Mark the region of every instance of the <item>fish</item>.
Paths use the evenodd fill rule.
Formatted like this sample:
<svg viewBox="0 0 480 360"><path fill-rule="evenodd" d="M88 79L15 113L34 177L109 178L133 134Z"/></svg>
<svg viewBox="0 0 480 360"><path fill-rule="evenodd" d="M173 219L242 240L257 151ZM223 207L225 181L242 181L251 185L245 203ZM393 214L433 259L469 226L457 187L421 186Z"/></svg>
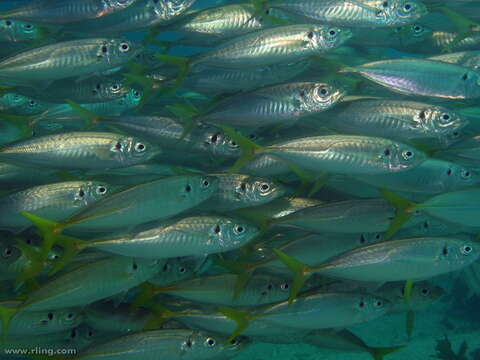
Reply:
<svg viewBox="0 0 480 360"><path fill-rule="evenodd" d="M164 148L187 151L194 149L199 152L210 154L215 156L236 157L240 154L240 148L225 134L221 128L206 124L200 124L187 133L186 126L177 120L170 117L142 115L126 115L119 117L111 117L101 123L108 124L134 135L146 138L155 143L161 143Z"/></svg>
<svg viewBox="0 0 480 360"><path fill-rule="evenodd" d="M97 18L111 14L125 9L136 2L138 0L109 0L105 1L99 0L88 0L84 2L79 7L77 2L72 0L36 0L22 6L15 7L9 10L1 12L0 17L15 20L19 20L50 24L62 24L79 21L91 18Z"/></svg>
<svg viewBox="0 0 480 360"><path fill-rule="evenodd" d="M402 143L382 138L366 136L342 135L328 135L299 138L270 145L266 147L253 147L254 152L270 155L304 169L316 172L347 174L353 175L360 174L376 174L400 172L416 167L426 159L425 153L410 146Z"/></svg>
<svg viewBox="0 0 480 360"><path fill-rule="evenodd" d="M432 138L437 140L442 144L447 145L459 139L462 131L469 123L467 119L445 107L418 102L398 100L359 100L357 101L347 102L336 108L335 115L326 125L339 132L361 135L377 136L402 141L412 141Z"/></svg>
<svg viewBox="0 0 480 360"><path fill-rule="evenodd" d="M214 173L210 176L215 176L219 181L219 185L217 190L212 196L210 204L204 204L204 209L220 210L229 211L268 203L286 194L288 190L285 186L280 183L269 178L258 177L239 174L216 174Z"/></svg>
<svg viewBox="0 0 480 360"><path fill-rule="evenodd" d="M25 190L21 190L5 196L0 197L0 208L1 218L0 227L9 229L18 232L32 225L25 217L21 215L21 211L25 211L54 220L59 221L66 219L80 210L110 194L111 189L110 185L106 183L86 181L67 181L31 187Z"/></svg>
<svg viewBox="0 0 480 360"><path fill-rule="evenodd" d="M54 81L45 89L34 88L30 87L17 87L16 90L26 96L51 103L64 104L66 99L74 101L80 104L87 104L104 102L120 98L131 90L129 86L125 84L122 78L115 76L110 77L94 77L78 82L71 79L65 79Z"/></svg>
<svg viewBox="0 0 480 360"><path fill-rule="evenodd" d="M243 221L217 216L198 216L196 217L188 217L137 233L120 235L116 236L90 240L79 244L79 248L92 248L124 256L131 256L150 259L165 259L179 257L205 255L232 250L243 246L259 234L259 230Z"/></svg>
<svg viewBox="0 0 480 360"><path fill-rule="evenodd" d="M128 40L113 38L92 38L88 39L71 40L45 45L24 51L0 61L0 78L2 82L17 85L29 85L33 82L42 83L48 83L57 80L73 77L90 77L94 74L98 75L119 67L132 60L142 47Z"/></svg>
<svg viewBox="0 0 480 360"><path fill-rule="evenodd" d="M396 176L384 175L378 175L374 176L366 175L360 175L355 178L359 180L383 189L389 189L393 191L401 191L413 193L432 194L445 192L449 192L474 186L478 183L477 176L473 170L453 162L445 161L431 158L433 159L428 159L417 167L409 171L398 174Z"/></svg>
<svg viewBox="0 0 480 360"><path fill-rule="evenodd" d="M434 237L430 238L416 238L391 240L367 245L339 254L314 267L309 267L295 260L279 250L274 250L280 258L295 274L297 280L291 289L289 302L293 301L306 276L314 272L331 277L360 281L366 281L383 282L409 280L423 280L434 276L451 272L465 267L476 261L479 256L475 251L475 247L471 241L458 238L449 238Z"/></svg>
<svg viewBox="0 0 480 360"><path fill-rule="evenodd" d="M199 11L193 11L187 14L180 20L171 25L172 29L182 34L188 41L190 45L197 45L201 46L210 45L215 45L219 42L234 38L247 33L265 28L265 21L260 17L255 15L253 4L232 4L203 9Z"/></svg>
<svg viewBox="0 0 480 360"><path fill-rule="evenodd" d="M26 336L28 335L35 336L60 332L77 327L83 320L83 316L79 309L70 308L72 309L49 310L41 311L19 311L12 319L9 325L8 334L12 336ZM9 307L15 307L20 304L17 302L0 302L0 306Z"/></svg>
<svg viewBox="0 0 480 360"><path fill-rule="evenodd" d="M0 22L0 41L11 42L20 42L38 39L41 39L45 34L46 28L30 22L19 21L15 20L15 21L8 19L2 19Z"/></svg>
<svg viewBox="0 0 480 360"><path fill-rule="evenodd" d="M343 71L357 73L374 82L392 91L405 95L457 100L462 99L475 99L480 97L480 75L470 69L454 64L438 61L419 59L393 59L373 62L356 67L343 69Z"/></svg>
<svg viewBox="0 0 480 360"><path fill-rule="evenodd" d="M257 66L263 66L296 61L312 55L324 53L345 43L351 36L350 30L322 25L315 25L306 24L302 25L289 25L256 31L238 37L220 45L194 59L191 63L191 67L196 68L200 66L220 67L236 69Z"/></svg>
<svg viewBox="0 0 480 360"><path fill-rule="evenodd" d="M412 23L424 16L428 13L427 7L420 1L414 0L391 0L386 2L381 0L350 0L346 1L338 0L328 0L320 3L310 0L295 1L289 0L272 0L267 3L267 6L289 12L302 17L307 21L314 21L331 25L342 26L356 28L369 28L396 27Z"/></svg>
<svg viewBox="0 0 480 360"><path fill-rule="evenodd" d="M439 61L448 63L455 64L468 68L477 72L480 68L480 51L465 51L463 52L459 52L429 57L430 60Z"/></svg>
<svg viewBox="0 0 480 360"><path fill-rule="evenodd" d="M182 87L190 89L206 95L233 94L242 91L254 90L261 87L285 82L308 70L312 63L308 58L295 61L255 67L250 67L243 69L233 69L211 68L188 74L183 80Z"/></svg>
<svg viewBox="0 0 480 360"><path fill-rule="evenodd" d="M225 343L224 337L209 334L201 331L185 329L179 329L177 330L155 330L139 332L134 334L129 334L99 345L93 346L78 355L78 359L127 359L136 354L140 354L146 359L154 359L163 354L172 360L179 359L195 359L202 360L218 358L228 359L234 356L249 343L245 338L233 339Z"/></svg>
<svg viewBox="0 0 480 360"><path fill-rule="evenodd" d="M255 90L251 92L235 95L218 103L213 110L201 116L199 121L216 124L222 124L233 127L246 127L253 128L267 126L282 125L293 126L299 119L325 111L331 108L345 96L345 90L332 84L317 82L298 82L271 86Z"/></svg>
<svg viewBox="0 0 480 360"><path fill-rule="evenodd" d="M0 149L0 160L26 166L43 167L61 169L83 168L88 169L102 169L128 166L148 161L160 151L156 146L136 138L107 132L68 132L29 138L15 143L9 144Z"/></svg>
<svg viewBox="0 0 480 360"><path fill-rule="evenodd" d="M205 303L214 305L237 306L258 306L283 301L288 298L288 291L292 281L288 278L276 277L269 274L256 274L249 278L245 286L237 297L234 296L236 275L232 274L218 274L216 275L206 276L189 279L166 287L160 287L156 289L159 293L166 294L196 302Z"/></svg>
<svg viewBox="0 0 480 360"><path fill-rule="evenodd" d="M153 27L165 25L175 20L191 7L195 2L195 0L135 0L133 5L121 11L105 17L98 17L75 23L66 24L65 31L83 34L116 34L125 32L140 31Z"/></svg>

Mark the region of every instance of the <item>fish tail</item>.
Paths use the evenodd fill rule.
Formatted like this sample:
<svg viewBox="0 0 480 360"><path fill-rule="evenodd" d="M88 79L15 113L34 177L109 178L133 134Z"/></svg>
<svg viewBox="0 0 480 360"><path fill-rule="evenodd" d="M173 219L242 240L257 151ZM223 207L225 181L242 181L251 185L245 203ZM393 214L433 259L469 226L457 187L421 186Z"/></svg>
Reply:
<svg viewBox="0 0 480 360"><path fill-rule="evenodd" d="M217 124L212 124L219 127L224 131L224 133L227 135L236 143L239 145L242 151L242 155L229 170L230 173L233 173L240 169L249 162L253 159L257 152L261 152L265 150L265 148L255 143L249 139L239 134L233 129L229 127Z"/></svg>
<svg viewBox="0 0 480 360"><path fill-rule="evenodd" d="M405 304L408 304L412 294L413 288L413 282L412 280L408 280L405 282L404 289L404 297L403 299Z"/></svg>
<svg viewBox="0 0 480 360"><path fill-rule="evenodd" d="M408 311L406 314L406 331L408 338L412 338L411 337L413 333L415 321L415 313L412 311Z"/></svg>
<svg viewBox="0 0 480 360"><path fill-rule="evenodd" d="M325 175L320 176L313 184L311 188L308 193L308 197L310 198L314 196L317 192L321 190L326 183L327 185L327 183L329 179L329 175L325 174Z"/></svg>
<svg viewBox="0 0 480 360"><path fill-rule="evenodd" d="M54 264L49 272L49 276L52 276L60 270L67 264L80 252L85 248L89 246L89 242L80 239L68 236L63 235L59 235L56 243L63 248L63 254L59 259L55 260Z"/></svg>
<svg viewBox="0 0 480 360"><path fill-rule="evenodd" d="M148 101L167 89L169 89L161 85L162 81L152 79L144 75L137 73L126 73L122 75L127 79L127 83L132 83L139 84L142 88L143 93L141 99L141 100L134 110L138 111L141 110Z"/></svg>
<svg viewBox="0 0 480 360"><path fill-rule="evenodd" d="M159 293L167 292L173 289L173 287L169 288L165 288L156 286L148 282L145 282L139 286L141 291L136 297L133 301L130 307L130 310L135 310L142 306L147 305L153 297Z"/></svg>
<svg viewBox="0 0 480 360"><path fill-rule="evenodd" d="M34 120L28 117L24 116L11 114L1 113L0 118L13 126L17 127L20 131L20 139L30 138L33 134L33 126L36 122Z"/></svg>
<svg viewBox="0 0 480 360"><path fill-rule="evenodd" d="M227 343L231 341L246 329L250 326L250 321L256 317L248 313L229 307L221 306L217 308L221 313L231 320L237 322L237 327L228 338L226 341Z"/></svg>
<svg viewBox="0 0 480 360"><path fill-rule="evenodd" d="M79 104L72 100L68 99L65 99L66 103L68 103L74 112L77 113L80 118L86 122L86 129L90 129L103 119L101 116L83 107Z"/></svg>
<svg viewBox="0 0 480 360"><path fill-rule="evenodd" d="M383 360L383 358L387 355L397 351L405 347L406 346L395 346L393 347L368 347L367 349L370 354L371 354L373 359L376 360Z"/></svg>
<svg viewBox="0 0 480 360"><path fill-rule="evenodd" d="M385 239L387 240L393 237L401 228L412 216L412 209L417 206L417 204L398 195L390 191L384 189L380 189L380 192L386 200L396 208L396 216L391 222L387 231L385 234Z"/></svg>
<svg viewBox="0 0 480 360"><path fill-rule="evenodd" d="M17 275L16 282L17 284L21 284L26 283L42 272L45 262L40 253L34 247L27 244L22 241L18 240L15 246L17 247L28 260L28 264L23 268L18 276Z"/></svg>
<svg viewBox="0 0 480 360"><path fill-rule="evenodd" d="M307 279L307 274L311 273L312 269L308 266L293 258L289 256L283 252L277 249L273 249L273 251L279 258L292 272L294 276L292 287L291 287L288 301L290 305L296 298L299 291L300 291Z"/></svg>
<svg viewBox="0 0 480 360"><path fill-rule="evenodd" d="M42 218L25 211L21 211L20 214L32 222L34 226L36 226L43 238L42 246L41 251L42 259L47 259L48 254L52 248L54 244L58 242L60 238L60 234L63 228L62 224Z"/></svg>
<svg viewBox="0 0 480 360"><path fill-rule="evenodd" d="M13 308L5 306L0 306L0 319L2 323L2 340L6 340L11 320L16 314L20 309L18 308Z"/></svg>
<svg viewBox="0 0 480 360"><path fill-rule="evenodd" d="M183 81L190 71L192 64L192 60L188 58L161 54L156 54L155 57L163 63L176 66L179 70L176 80L176 86L177 88L182 85Z"/></svg>
<svg viewBox="0 0 480 360"><path fill-rule="evenodd" d="M144 327L144 330L149 330L156 329L167 320L172 317L180 316L183 314L174 312L163 306L159 304L152 304L148 307L153 313L153 315L147 322Z"/></svg>
<svg viewBox="0 0 480 360"><path fill-rule="evenodd" d="M214 259L215 264L224 268L228 270L237 275L237 278L234 286L233 299L238 299L239 295L246 285L249 279L256 267L256 264L254 264L242 261L237 261L225 260L218 258Z"/></svg>
<svg viewBox="0 0 480 360"><path fill-rule="evenodd" d="M200 110L196 108L196 107L192 105L180 104L176 104L172 105L167 105L165 108L177 117L178 121L179 119L183 125L183 130L181 135L177 141L182 141L197 125L196 119L200 114Z"/></svg>

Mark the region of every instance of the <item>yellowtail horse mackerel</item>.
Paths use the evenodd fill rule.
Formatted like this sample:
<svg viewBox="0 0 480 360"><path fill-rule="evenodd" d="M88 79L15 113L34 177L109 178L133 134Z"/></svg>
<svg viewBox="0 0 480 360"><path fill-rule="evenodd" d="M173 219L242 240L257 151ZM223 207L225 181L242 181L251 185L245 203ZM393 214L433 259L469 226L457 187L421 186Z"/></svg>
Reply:
<svg viewBox="0 0 480 360"><path fill-rule="evenodd" d="M142 46L128 40L117 38L88 38L86 39L72 40L45 45L34 49L29 49L0 61L0 80L5 84L35 86L31 83L47 82L70 77L89 77L102 74L113 69L117 69L129 62L142 50Z"/></svg>

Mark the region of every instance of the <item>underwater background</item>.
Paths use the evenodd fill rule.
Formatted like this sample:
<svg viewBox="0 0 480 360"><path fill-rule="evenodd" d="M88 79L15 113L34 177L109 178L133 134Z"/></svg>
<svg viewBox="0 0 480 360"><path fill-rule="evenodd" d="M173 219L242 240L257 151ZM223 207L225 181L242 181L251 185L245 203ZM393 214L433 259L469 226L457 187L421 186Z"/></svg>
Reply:
<svg viewBox="0 0 480 360"><path fill-rule="evenodd" d="M0 231L0 317L2 321L0 359L205 359L264 360L268 358L297 360L406 359L480 360L480 187L480 150L478 143L480 105L480 1L282 0L247 2L223 0L164 0L165 14L150 12L155 20L130 30L121 12L158 8L162 0L137 0L108 14L79 14L76 7L65 9L84 20L62 22L49 6L83 0L0 0ZM204 19L195 17L196 12L235 4L248 5L247 15L231 7ZM94 50L67 41L111 38L113 44L99 41ZM43 3L29 15L7 15L10 9ZM67 49L56 62L57 49L38 55L38 48L57 45ZM95 31L96 27L116 26L125 21L125 30ZM93 4L122 4L122 0L84 0ZM12 65L8 62L18 54L30 55ZM39 30L30 39L25 23ZM10 32L11 23L24 30Z"/></svg>

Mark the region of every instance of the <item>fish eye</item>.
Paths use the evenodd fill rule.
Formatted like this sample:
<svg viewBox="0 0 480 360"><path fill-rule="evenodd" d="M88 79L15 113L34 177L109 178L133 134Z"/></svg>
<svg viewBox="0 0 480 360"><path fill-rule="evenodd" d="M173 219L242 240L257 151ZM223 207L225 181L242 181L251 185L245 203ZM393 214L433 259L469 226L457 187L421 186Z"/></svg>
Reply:
<svg viewBox="0 0 480 360"><path fill-rule="evenodd" d="M216 344L216 340L213 338L210 337L206 339L205 344L209 347L214 347Z"/></svg>
<svg viewBox="0 0 480 360"><path fill-rule="evenodd" d="M209 187L210 186L210 182L206 179L204 181L203 179L202 186L204 189L205 189Z"/></svg>
<svg viewBox="0 0 480 360"><path fill-rule="evenodd" d="M406 160L410 160L414 157L414 153L412 151L408 150L402 153L404 159Z"/></svg>
<svg viewBox="0 0 480 360"><path fill-rule="evenodd" d="M445 121L449 121L451 118L451 116L449 114L445 113L441 115L441 119Z"/></svg>
<svg viewBox="0 0 480 360"><path fill-rule="evenodd" d="M126 42L121 42L119 46L119 50L122 52L128 52L130 49L130 45Z"/></svg>
<svg viewBox="0 0 480 360"><path fill-rule="evenodd" d="M137 143L135 146L135 150L138 152L144 152L146 149L146 147L144 143Z"/></svg>
<svg viewBox="0 0 480 360"><path fill-rule="evenodd" d="M6 26L12 26L12 24L13 24L11 20L6 20L5 23Z"/></svg>
<svg viewBox="0 0 480 360"><path fill-rule="evenodd" d="M239 225L235 225L233 229L234 233L238 235L244 233L245 229L243 226Z"/></svg>
<svg viewBox="0 0 480 360"><path fill-rule="evenodd" d="M404 10L407 12L411 11L413 8L413 7L410 3L406 3L404 6Z"/></svg>
<svg viewBox="0 0 480 360"><path fill-rule="evenodd" d="M216 143L218 140L218 134L213 134L215 135L212 135L210 139L212 143Z"/></svg>
<svg viewBox="0 0 480 360"><path fill-rule="evenodd" d="M314 35L314 33L313 32L309 32L308 34L307 32L307 36L309 39L313 39Z"/></svg>
<svg viewBox="0 0 480 360"><path fill-rule="evenodd" d="M382 300L378 300L374 302L374 306L378 308L383 307L384 303Z"/></svg>
<svg viewBox="0 0 480 360"><path fill-rule="evenodd" d="M239 342L235 339L235 338L231 340L230 343L230 344L236 346L234 345L238 345Z"/></svg>
<svg viewBox="0 0 480 360"><path fill-rule="evenodd" d="M133 92L133 96L136 98L139 98L140 96L140 92L136 90Z"/></svg>
<svg viewBox="0 0 480 360"><path fill-rule="evenodd" d="M262 192L266 192L270 190L270 185L267 183L263 183L260 185L260 189Z"/></svg>
<svg viewBox="0 0 480 360"><path fill-rule="evenodd" d="M330 31L328 32L331 37L332 35L332 37L336 35L337 33L335 30L331 29L332 30L328 30Z"/></svg>
<svg viewBox="0 0 480 360"><path fill-rule="evenodd" d="M235 141L231 140L230 143L231 146L235 148L238 148L238 145Z"/></svg>
<svg viewBox="0 0 480 360"><path fill-rule="evenodd" d="M193 188L189 185L186 185L185 190L186 192L190 192L192 189Z"/></svg>
<svg viewBox="0 0 480 360"><path fill-rule="evenodd" d="M419 33L423 31L424 30L422 26L420 25L415 25L413 28L413 29L415 33Z"/></svg>
<svg viewBox="0 0 480 360"><path fill-rule="evenodd" d="M462 247L462 251L461 249L463 255L469 255L473 250L473 249L470 245L466 245Z"/></svg>
<svg viewBox="0 0 480 360"><path fill-rule="evenodd" d="M324 96L328 95L329 93L328 89L326 88L321 88L320 90L320 94Z"/></svg>
<svg viewBox="0 0 480 360"><path fill-rule="evenodd" d="M34 100L30 100L29 105L30 106L32 107L37 105L37 102Z"/></svg>
<svg viewBox="0 0 480 360"><path fill-rule="evenodd" d="M429 295L430 291L428 288L424 288L421 290L421 294L424 296L425 296Z"/></svg>
<svg viewBox="0 0 480 360"><path fill-rule="evenodd" d="M186 269L183 267L181 267L178 269L179 273L185 273Z"/></svg>
<svg viewBox="0 0 480 360"><path fill-rule="evenodd" d="M114 84L109 88L114 91L118 91L120 89L120 85L118 84Z"/></svg>
<svg viewBox="0 0 480 360"><path fill-rule="evenodd" d="M30 24L25 24L24 27L24 29L29 31L33 29L33 26Z"/></svg>
<svg viewBox="0 0 480 360"><path fill-rule="evenodd" d="M106 193L107 192L107 188L105 186L101 185L97 187L96 192L97 194L102 195Z"/></svg>
<svg viewBox="0 0 480 360"><path fill-rule="evenodd" d="M461 176L463 179L467 179L471 178L471 172L467 170L464 170L461 172Z"/></svg>
<svg viewBox="0 0 480 360"><path fill-rule="evenodd" d="M289 289L289 285L288 283L284 283L280 285L280 289L283 290L287 290Z"/></svg>
<svg viewBox="0 0 480 360"><path fill-rule="evenodd" d="M133 262L132 264L132 268L135 272L138 268L138 264L135 262Z"/></svg>
<svg viewBox="0 0 480 360"><path fill-rule="evenodd" d="M7 246L3 252L2 257L5 258L9 258L11 255L12 257L13 251L12 247L8 246L8 248Z"/></svg>
<svg viewBox="0 0 480 360"><path fill-rule="evenodd" d="M72 319L74 316L74 314L72 313L68 313L67 316L68 319Z"/></svg>

